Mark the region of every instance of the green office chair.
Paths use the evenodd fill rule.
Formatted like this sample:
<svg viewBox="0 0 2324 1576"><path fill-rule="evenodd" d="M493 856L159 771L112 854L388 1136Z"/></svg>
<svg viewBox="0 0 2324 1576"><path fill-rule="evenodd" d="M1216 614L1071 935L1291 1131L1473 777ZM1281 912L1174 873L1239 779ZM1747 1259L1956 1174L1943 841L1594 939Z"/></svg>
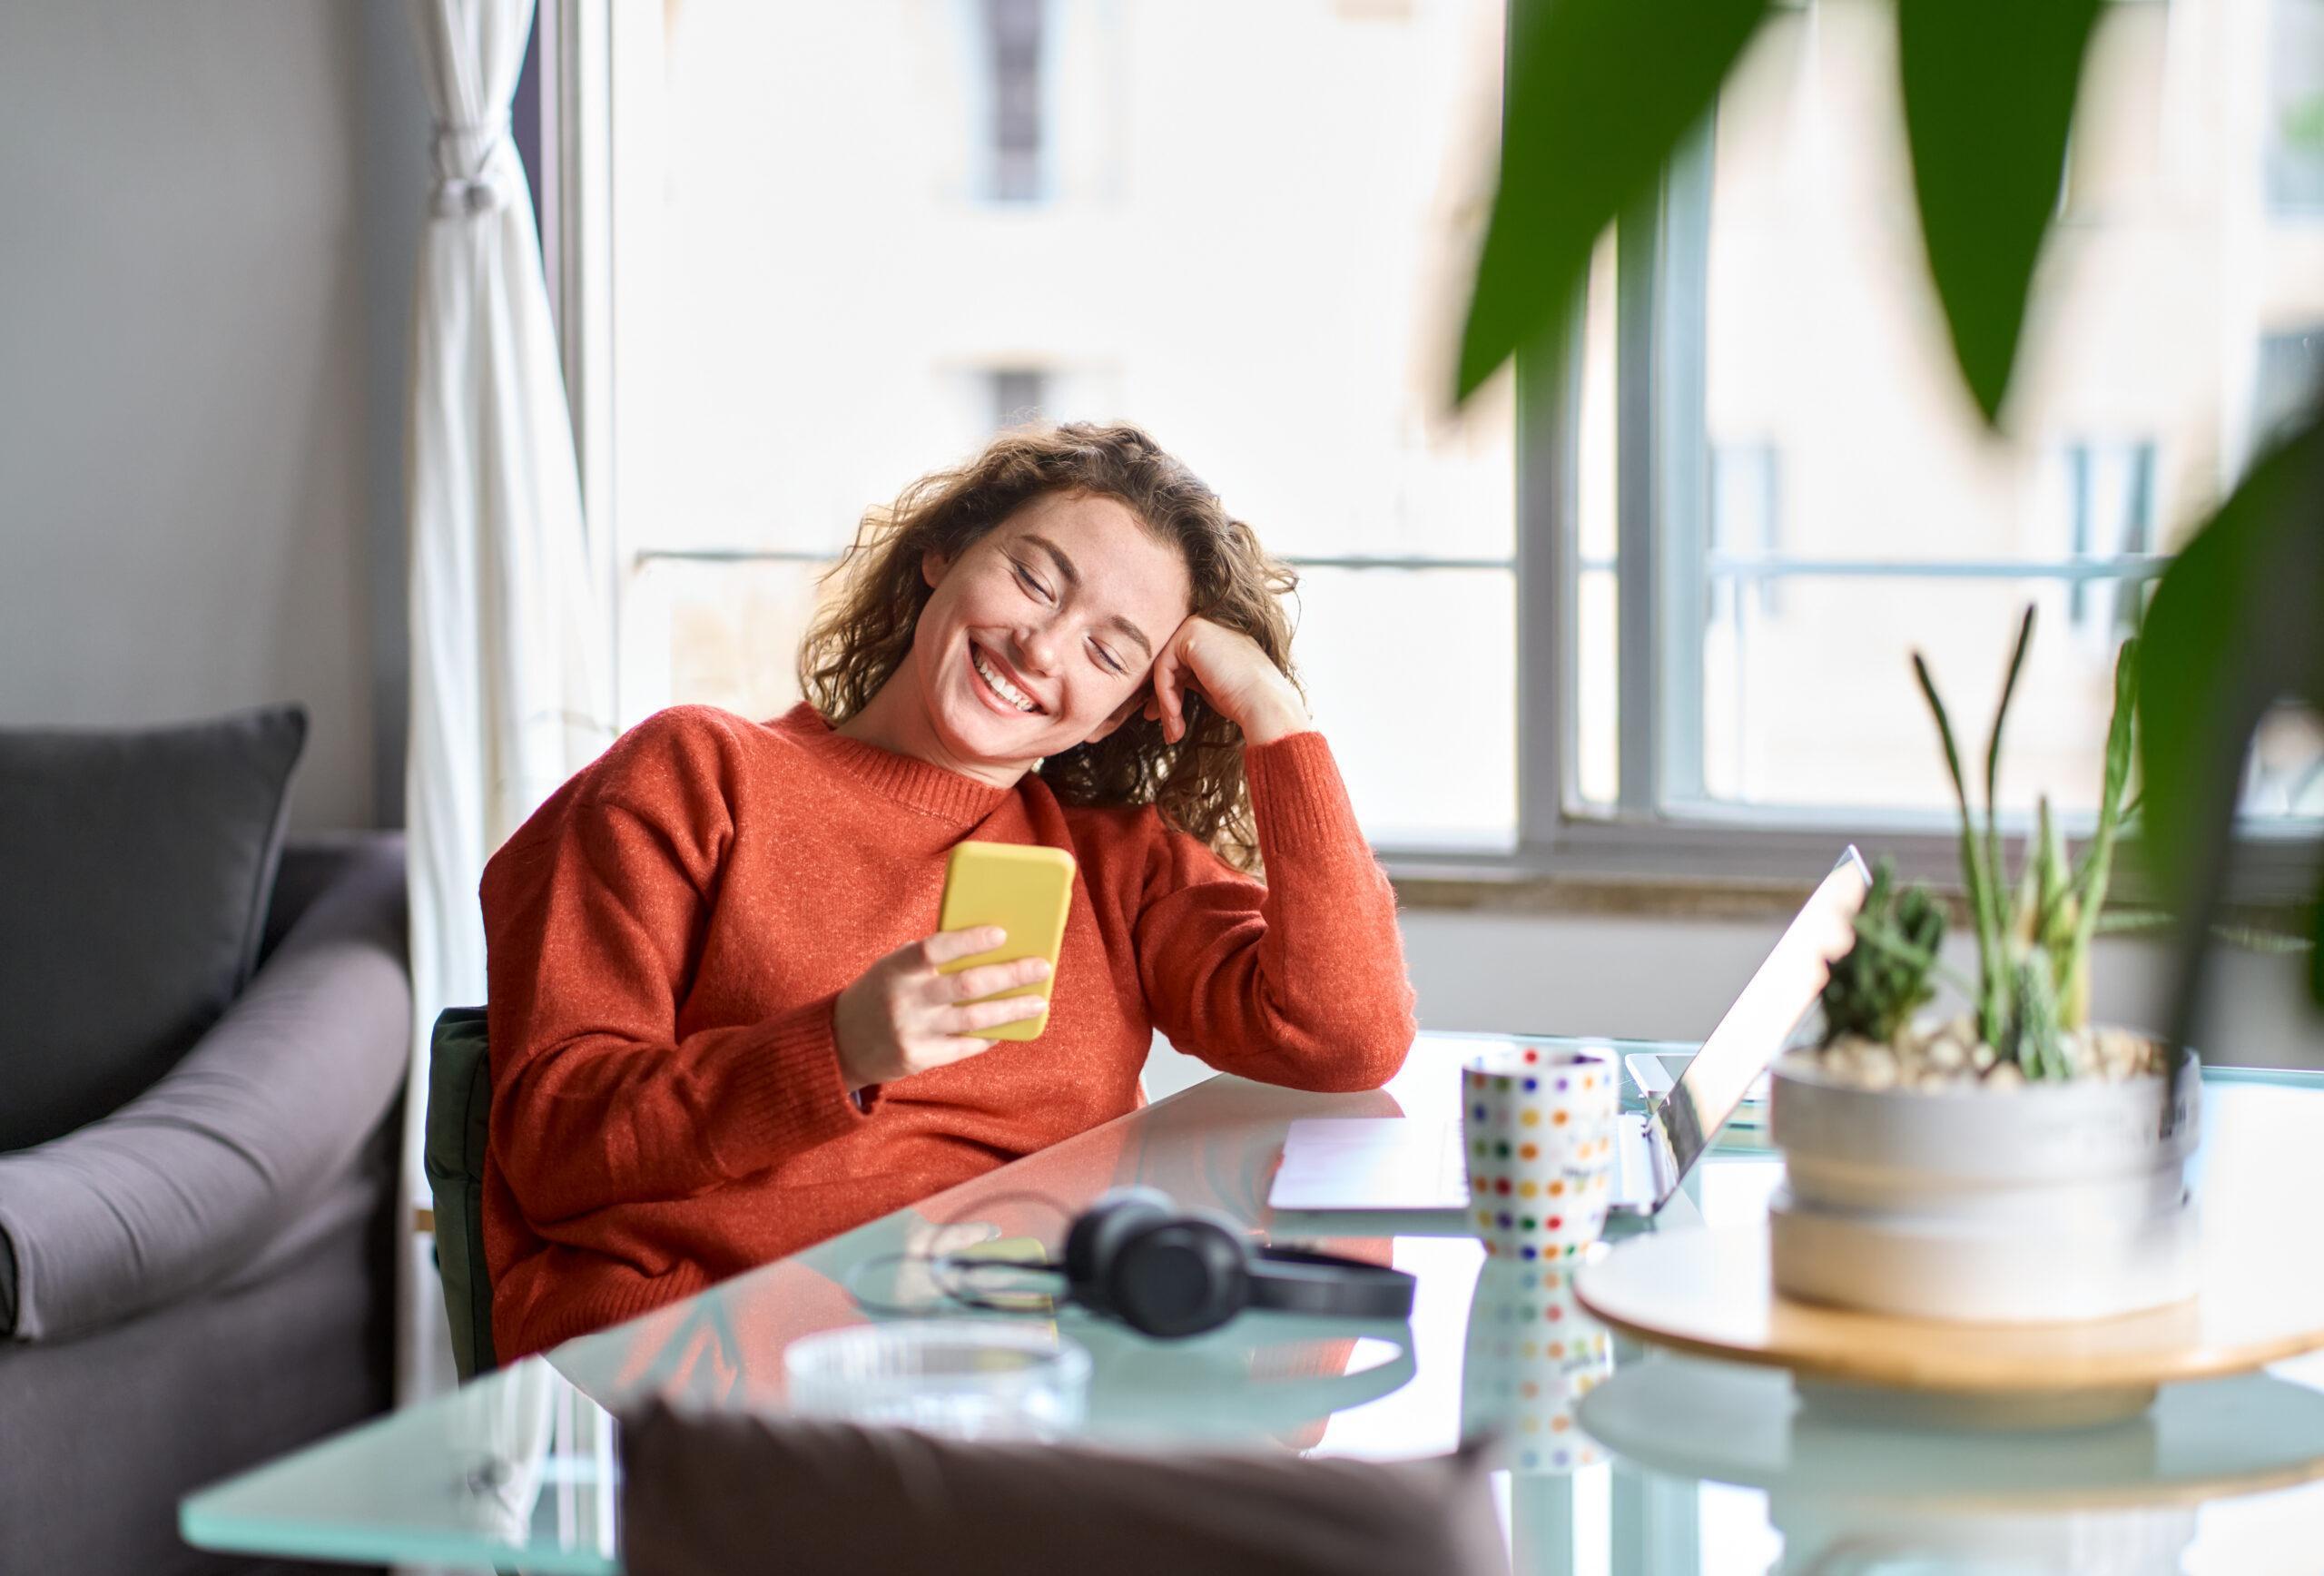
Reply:
<svg viewBox="0 0 2324 1576"><path fill-rule="evenodd" d="M497 1366L492 1339L490 1281L484 1251L481 1215L491 1084L484 1008L452 1008L440 1013L431 1035L428 1102L424 1134L424 1166L433 1201L437 1255L457 1367L462 1383Z"/></svg>

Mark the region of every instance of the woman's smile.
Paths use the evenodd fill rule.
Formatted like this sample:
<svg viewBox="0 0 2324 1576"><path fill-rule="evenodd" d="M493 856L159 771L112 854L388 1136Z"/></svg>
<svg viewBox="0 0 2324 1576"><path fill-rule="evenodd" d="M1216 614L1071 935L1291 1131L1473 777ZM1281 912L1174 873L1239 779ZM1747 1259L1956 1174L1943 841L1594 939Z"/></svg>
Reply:
<svg viewBox="0 0 2324 1576"><path fill-rule="evenodd" d="M1021 685L1013 681L1013 671L1000 655L984 650L972 641L968 644L969 660L973 676L971 685L987 703L1002 711L1017 714L1041 714L1046 711Z"/></svg>

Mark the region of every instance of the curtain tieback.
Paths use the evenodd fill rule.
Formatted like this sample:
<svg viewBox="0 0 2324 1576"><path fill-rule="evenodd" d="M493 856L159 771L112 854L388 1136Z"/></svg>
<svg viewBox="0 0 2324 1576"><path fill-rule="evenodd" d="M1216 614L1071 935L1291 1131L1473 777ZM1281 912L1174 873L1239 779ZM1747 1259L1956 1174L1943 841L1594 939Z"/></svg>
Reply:
<svg viewBox="0 0 2324 1576"><path fill-rule="evenodd" d="M437 183L432 195L432 209L437 217L478 216L507 206L512 182L521 179L520 165L507 121L487 126L439 128L432 144Z"/></svg>

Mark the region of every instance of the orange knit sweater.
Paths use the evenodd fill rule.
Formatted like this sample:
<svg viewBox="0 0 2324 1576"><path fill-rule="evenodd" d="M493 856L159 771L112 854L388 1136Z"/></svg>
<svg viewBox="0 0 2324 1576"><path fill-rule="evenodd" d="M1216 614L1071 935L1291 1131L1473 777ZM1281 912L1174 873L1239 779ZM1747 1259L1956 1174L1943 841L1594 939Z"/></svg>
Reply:
<svg viewBox="0 0 2324 1576"><path fill-rule="evenodd" d="M1399 1068L1415 1032L1390 888L1364 842L1323 736L1301 733L1246 753L1267 885L1238 873L1149 808L1068 808L1030 773L1007 791L838 734L804 704L764 724L701 705L672 708L645 721L556 792L488 862L483 881L493 1088L484 1214L497 1354L504 1363L701 1290L1133 1109L1153 1029L1219 1069L1291 1087L1336 1091L1377 1087ZM935 931L948 850L966 839L1059 846L1079 864L1044 1034L848 1097L835 1057L834 998L879 957Z"/></svg>

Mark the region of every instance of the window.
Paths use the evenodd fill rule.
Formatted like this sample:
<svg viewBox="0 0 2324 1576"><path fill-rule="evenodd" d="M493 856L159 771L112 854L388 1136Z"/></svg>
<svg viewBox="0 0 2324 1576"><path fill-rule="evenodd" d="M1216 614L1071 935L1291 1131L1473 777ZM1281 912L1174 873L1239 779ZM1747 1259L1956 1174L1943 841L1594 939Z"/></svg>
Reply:
<svg viewBox="0 0 2324 1576"><path fill-rule="evenodd" d="M991 424L996 430L1039 419L1046 403L1047 379L1041 370L1029 369L1002 369L989 373L992 407Z"/></svg>
<svg viewBox="0 0 2324 1576"><path fill-rule="evenodd" d="M1932 873L1946 869L1952 792L1908 660L1925 652L1970 749L1980 748L2018 610L2034 602L2043 625L2011 718L2003 802L2087 813L2098 790L2113 651L2171 552L2220 499L2254 442L2316 386L2303 332L2324 310L2324 281L2299 262L2315 238L2269 209L2252 157L2223 130L2221 111L2268 69L2264 55L2217 49L2176 6L2117 3L2105 12L2093 46L2057 226L2042 263L2004 445L1984 436L1955 369L1921 255L1895 84L1894 9L1883 0L1819 0L1777 9L1725 87L1716 118L1680 153L1654 201L1624 220L1594 276L1569 402L1577 411L1570 478L1526 449L1528 481L1580 545L1550 563L1568 645L1557 796L1528 795L1530 837L1554 862L1664 873L1780 874L1845 833L1900 842ZM2262 739L2246 808L2254 814L2324 813L2324 736L2297 715Z"/></svg>
<svg viewBox="0 0 2324 1576"><path fill-rule="evenodd" d="M2317 0L2271 0L2270 23L2272 33L2268 63L2267 188L2270 205L2278 215L2324 215L2324 4Z"/></svg>
<svg viewBox="0 0 2324 1576"><path fill-rule="evenodd" d="M2004 801L2085 814L2096 791L2114 646L2162 567L2269 431L2314 390L2324 291L2312 214L2285 199L2285 140L2227 112L2262 100L2295 128L2307 94L2260 37L2214 29L2195 8L2118 0L2101 22L2009 413L2014 442L1989 440L1960 386L1922 261L1895 91L1893 6L1884 0L1780 4L1662 184L1600 242L1569 366L1526 360L1451 421L1436 401L1490 189L1503 0L895 0L843 8L694 0L684 6L612 6L595 87L574 99L584 149L603 143L603 200L566 218L601 226L597 327L583 333L585 460L610 502L625 718L686 699L771 716L796 700L795 645L862 510L1024 419L1132 418L1188 459L1302 576L1296 655L1371 836L1392 860L1502 870L1796 882L1846 836L1900 849L1918 874L1949 870L1951 793L1907 659L1925 651L1965 730L1982 733L2018 608L2037 603L2043 628L2013 719ZM2324 814L2324 728L2299 711L2271 722L2253 758L2246 807L2260 817ZM2324 0L2272 0L2279 43L2324 15Z"/></svg>
<svg viewBox="0 0 2324 1576"><path fill-rule="evenodd" d="M1515 838L1514 445L1507 387L1460 424L1438 419L1437 320L1466 263L1458 226L1481 221L1500 76L1500 0L1248 5L1234 0L897 0L841 7L696 0L683 6L614 6L610 45L612 464L625 720L687 699L766 717L796 701L793 657L822 573L868 507L1025 419L1133 419L1186 459L1303 575L1295 656L1371 832L1383 844L1505 850ZM1465 742L1454 770L1428 741L1451 729Z"/></svg>
<svg viewBox="0 0 2324 1576"><path fill-rule="evenodd" d="M984 182L986 195L996 202L1033 202L1044 194L1044 131L1043 41L1049 0L978 0L987 64L983 112L988 171Z"/></svg>

